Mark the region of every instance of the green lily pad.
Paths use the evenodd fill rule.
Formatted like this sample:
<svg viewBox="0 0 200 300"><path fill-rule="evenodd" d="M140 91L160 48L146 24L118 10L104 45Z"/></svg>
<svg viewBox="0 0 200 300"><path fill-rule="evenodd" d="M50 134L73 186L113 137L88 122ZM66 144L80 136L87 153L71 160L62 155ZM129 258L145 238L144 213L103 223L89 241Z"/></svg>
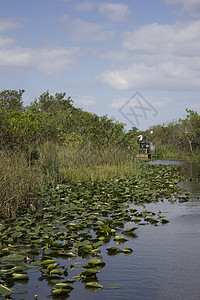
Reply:
<svg viewBox="0 0 200 300"><path fill-rule="evenodd" d="M50 275L54 274L57 275L61 275L63 272L57 269L53 269L50 271Z"/></svg>
<svg viewBox="0 0 200 300"><path fill-rule="evenodd" d="M67 257L65 258L73 259L77 257L77 254L75 252L69 251L57 251L56 255L60 257Z"/></svg>
<svg viewBox="0 0 200 300"><path fill-rule="evenodd" d="M66 295L67 294L72 290L68 289L61 288L57 288L52 290L52 295L58 296L61 295Z"/></svg>
<svg viewBox="0 0 200 300"><path fill-rule="evenodd" d="M122 250L116 247L113 247L105 249L107 250L107 254L110 255L114 255L124 252Z"/></svg>
<svg viewBox="0 0 200 300"><path fill-rule="evenodd" d="M23 261L24 257L23 255L15 254L11 254L5 257L3 257L4 262L5 261L11 262L14 261L12 262L17 261ZM2 261L2 258L1 259Z"/></svg>
<svg viewBox="0 0 200 300"><path fill-rule="evenodd" d="M88 269L80 273L80 277L82 278L91 277L95 276L98 272L99 274L99 270L95 269Z"/></svg>
<svg viewBox="0 0 200 300"><path fill-rule="evenodd" d="M57 263L52 263L54 264L50 264L47 266L47 270L51 271L52 270L56 268L59 264Z"/></svg>
<svg viewBox="0 0 200 300"><path fill-rule="evenodd" d="M28 280L29 279L28 275L24 274L17 273L13 273L12 278L15 280Z"/></svg>
<svg viewBox="0 0 200 300"><path fill-rule="evenodd" d="M98 288L99 289L104 287L97 282L88 282L84 285L88 288L96 288L94 289Z"/></svg>
<svg viewBox="0 0 200 300"><path fill-rule="evenodd" d="M0 295L4 296L8 296L12 294L12 290L1 284L0 285Z"/></svg>
<svg viewBox="0 0 200 300"><path fill-rule="evenodd" d="M129 254L133 252L133 249L129 248L124 248L123 252L125 253L123 254Z"/></svg>
<svg viewBox="0 0 200 300"><path fill-rule="evenodd" d="M114 236L116 237L112 240L119 242L125 242L128 240L123 236Z"/></svg>
<svg viewBox="0 0 200 300"><path fill-rule="evenodd" d="M136 231L134 230L138 229L138 227L132 227L125 229L124 233L125 231L126 233Z"/></svg>
<svg viewBox="0 0 200 300"><path fill-rule="evenodd" d="M88 264L94 266L105 266L105 264L102 260L98 259L93 259L89 261Z"/></svg>
<svg viewBox="0 0 200 300"><path fill-rule="evenodd" d="M56 262L56 260L52 259L46 259L48 260L44 260L41 264L45 266Z"/></svg>
<svg viewBox="0 0 200 300"><path fill-rule="evenodd" d="M74 288L70 286L66 283L64 283L60 282L62 283L57 283L54 285L58 288L64 289L62 288L71 290Z"/></svg>
<svg viewBox="0 0 200 300"><path fill-rule="evenodd" d="M10 270L14 273L19 273L24 272L27 268L23 266L16 266L14 267Z"/></svg>

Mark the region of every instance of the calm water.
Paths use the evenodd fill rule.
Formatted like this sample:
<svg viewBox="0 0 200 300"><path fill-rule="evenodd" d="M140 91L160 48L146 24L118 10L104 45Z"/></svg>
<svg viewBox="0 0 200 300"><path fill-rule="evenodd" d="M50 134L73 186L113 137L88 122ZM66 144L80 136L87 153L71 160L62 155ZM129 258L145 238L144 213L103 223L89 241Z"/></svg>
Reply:
<svg viewBox="0 0 200 300"><path fill-rule="evenodd" d="M125 256L121 254L114 256L108 256L106 249L112 246L116 246L113 241L101 248L102 259L107 263L98 275L99 283L105 286L117 286L121 289L103 289L97 292L93 292L86 290L82 282L76 282L74 285L75 289L70 293L69 299L74 300L110 300L115 299L134 300L187 300L193 300L200 299L200 262L199 258L200 252L200 184L191 181L187 181L179 184L184 188L191 192L191 197L190 201L183 203L171 203L167 201L145 205L145 209L156 211L160 210L161 212L170 222L164 225L152 226L139 226L137 232L138 238L131 239L123 245L116 245L123 250L126 247L131 247L134 251L131 255ZM38 273L33 273L28 285L24 286L25 290L33 290L26 295L17 295L12 299L25 299L29 300L33 299L38 290L39 300L52 299L46 296L50 294L51 288L47 291L46 282L38 282ZM76 267L73 272L69 273L69 277L77 274L81 272L82 268ZM77 259L72 261L60 261L68 266L81 260ZM191 169L187 171L190 177L193 174ZM134 226L134 224L127 223L126 227ZM67 299L60 297L56 299ZM140 210L145 210L142 206Z"/></svg>

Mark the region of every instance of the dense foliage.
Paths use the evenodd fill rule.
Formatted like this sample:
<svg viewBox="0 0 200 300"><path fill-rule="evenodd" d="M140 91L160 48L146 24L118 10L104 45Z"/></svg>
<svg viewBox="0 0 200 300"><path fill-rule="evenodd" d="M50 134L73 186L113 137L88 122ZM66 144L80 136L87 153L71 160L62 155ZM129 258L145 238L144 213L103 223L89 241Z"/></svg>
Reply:
<svg viewBox="0 0 200 300"><path fill-rule="evenodd" d="M72 99L64 93L57 93L53 96L47 91L25 108L23 105L23 96L24 90L3 90L0 94L0 186L1 190L0 199L0 216L10 217L14 217L19 208L25 207L34 202L37 197L38 190L44 186L50 184L54 186L64 180L76 179L91 180L110 177L114 174L119 174L133 169L134 157L134 152L136 149L136 140L137 130L134 128L127 133L124 129L125 124L115 122L106 116L100 116L86 112L79 108L74 107Z"/></svg>
<svg viewBox="0 0 200 300"><path fill-rule="evenodd" d="M131 130L127 133L124 129L125 124L113 121L106 116L99 116L74 107L71 97L65 98L66 93L57 93L53 96L48 91L42 94L39 98L35 100L28 106L24 108L22 98L24 90L15 91L3 90L0 94L0 141L2 146L12 148L19 146L24 149L32 143L40 143L46 140L53 141L61 145L65 145L84 144L90 142L94 145L100 147L104 147L113 144L128 148L134 148L135 144L135 138L137 130Z"/></svg>
<svg viewBox="0 0 200 300"><path fill-rule="evenodd" d="M126 132L124 123L116 122L106 116L98 116L75 107L71 98L64 93L58 93L51 95L48 91L44 93L27 106L23 106L23 98L24 90L3 90L0 94L0 187L1 191L0 198L0 217L14 217L19 208L26 207L37 199L38 190L49 184L55 186L60 182L71 180L91 181L102 180L119 176L131 175L134 170L140 168L134 154L138 151L136 141L139 133L136 127ZM197 112L187 110L187 118L174 123L154 126L151 138L157 145L157 158L177 158L189 159L199 163L200 159L199 151L200 141L200 117ZM140 132L144 135L150 136L150 129L145 132Z"/></svg>
<svg viewBox="0 0 200 300"><path fill-rule="evenodd" d="M187 115L185 119L180 119L176 122L171 122L166 125L157 125L152 127L153 133L153 137L152 135L153 140L157 143L158 147L167 146L169 151L170 149L173 156L177 151L184 154L192 155L199 153L200 145L200 115L195 111L186 109ZM150 130L145 132L146 135L150 135Z"/></svg>

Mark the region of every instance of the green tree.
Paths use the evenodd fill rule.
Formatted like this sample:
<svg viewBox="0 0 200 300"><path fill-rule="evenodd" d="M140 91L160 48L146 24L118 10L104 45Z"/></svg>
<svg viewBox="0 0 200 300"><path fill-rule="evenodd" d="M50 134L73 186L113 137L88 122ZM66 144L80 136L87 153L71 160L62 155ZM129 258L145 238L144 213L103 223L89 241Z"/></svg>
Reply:
<svg viewBox="0 0 200 300"><path fill-rule="evenodd" d="M200 117L196 111L186 109L187 113L186 119L179 119L180 127L180 140L184 146L188 146L191 152L193 152L194 149L200 146Z"/></svg>

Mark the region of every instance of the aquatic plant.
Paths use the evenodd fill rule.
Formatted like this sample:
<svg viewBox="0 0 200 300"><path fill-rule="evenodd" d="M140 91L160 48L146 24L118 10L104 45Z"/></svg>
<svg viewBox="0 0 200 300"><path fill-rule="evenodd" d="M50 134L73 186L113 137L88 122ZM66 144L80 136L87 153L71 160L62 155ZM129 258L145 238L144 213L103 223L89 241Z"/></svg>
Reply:
<svg viewBox="0 0 200 300"><path fill-rule="evenodd" d="M137 229L141 226L147 225L156 226L162 226L169 221L159 212L138 209L138 205L166 199L174 201L181 191L177 184L180 180L181 176L176 166L161 166L144 164L141 171L131 176L117 177L102 181L70 181L54 186L48 186L40 192L40 201L37 205L33 205L21 212L17 219L7 222L3 218L0 224L0 294L6 296L15 292L15 284L20 281L26 284L31 278L31 272L34 270L40 274L38 280L44 280L52 284L52 296L67 295L74 289L70 284L75 280L81 280L86 288L91 288L92 290L105 288L98 281L98 274L104 270L105 263L101 255L101 250L109 241L113 241L116 245L106 249L108 255L134 255L134 250L126 246L126 241L132 238L137 238ZM77 266L75 262L77 258L84 261L78 266L81 271L76 273ZM74 278L69 277L73 269L75 271ZM136 224L131 227L130 222ZM123 227L128 224L127 228Z"/></svg>

